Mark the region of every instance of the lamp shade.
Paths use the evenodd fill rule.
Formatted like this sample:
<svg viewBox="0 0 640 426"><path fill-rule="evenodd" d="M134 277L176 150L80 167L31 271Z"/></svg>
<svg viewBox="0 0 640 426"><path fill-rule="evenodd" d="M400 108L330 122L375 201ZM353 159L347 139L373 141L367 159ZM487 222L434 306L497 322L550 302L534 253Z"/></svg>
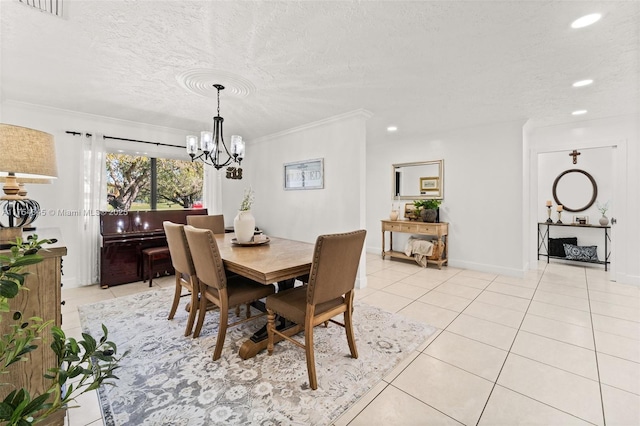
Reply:
<svg viewBox="0 0 640 426"><path fill-rule="evenodd" d="M0 167L0 175L5 176L12 172L18 178L57 178L57 169L54 140L51 134L28 128L5 124L0 124Z"/></svg>
<svg viewBox="0 0 640 426"><path fill-rule="evenodd" d="M17 181L20 184L51 184L53 180L46 178L18 178ZM0 174L0 183L2 183L6 182L7 177L5 176L1 176Z"/></svg>

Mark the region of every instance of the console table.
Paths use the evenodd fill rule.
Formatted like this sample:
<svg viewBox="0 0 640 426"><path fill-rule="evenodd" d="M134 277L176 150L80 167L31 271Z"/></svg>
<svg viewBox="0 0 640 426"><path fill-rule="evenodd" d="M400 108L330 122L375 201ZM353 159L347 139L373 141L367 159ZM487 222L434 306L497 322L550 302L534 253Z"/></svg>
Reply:
<svg viewBox="0 0 640 426"><path fill-rule="evenodd" d="M547 257L547 264L550 258L559 259L575 262L581 262L603 264L606 272L608 270L609 260L611 253L609 246L611 242L611 237L609 232L610 226L590 225L568 224L562 224L542 222L538 222L538 260L541 255ZM567 259L560 256L551 256L549 253L549 245L550 231L551 227L570 227L584 229L599 230L604 231L604 246L605 260L592 261ZM545 249L545 252L541 253L541 249Z"/></svg>
<svg viewBox="0 0 640 426"><path fill-rule="evenodd" d="M413 260L411 256L407 256L402 252L393 250L393 232L435 236L444 243L444 249L439 259L427 259L428 264L436 264L440 270L442 265L448 263L448 223L438 223L418 222L402 220L393 221L391 220L381 220L382 234L382 259L386 256L409 260ZM389 250L385 250L385 232L389 232Z"/></svg>

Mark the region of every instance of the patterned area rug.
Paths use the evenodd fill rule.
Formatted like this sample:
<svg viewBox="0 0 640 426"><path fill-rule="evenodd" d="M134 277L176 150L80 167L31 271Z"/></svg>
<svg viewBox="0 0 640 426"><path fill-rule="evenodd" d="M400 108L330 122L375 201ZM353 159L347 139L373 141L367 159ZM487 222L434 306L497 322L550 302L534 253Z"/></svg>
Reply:
<svg viewBox="0 0 640 426"><path fill-rule="evenodd" d="M252 359L242 360L238 355L239 346L256 330L266 322L266 316L228 329L221 360L211 361L217 332L217 311L208 312L201 335L198 339L183 336L187 318L185 308L188 298L184 296L173 321L166 320L173 293L173 289L164 289L79 307L83 329L99 338L102 322L109 328L109 339L117 344L119 353L130 352L117 371L117 386L100 387L99 392L105 424L109 426L140 425L327 425L338 417L432 334L435 328L362 303L356 305L354 312L354 326L359 359L351 359L344 328L330 323L328 328L317 327L314 332L316 364L319 386L315 392L309 388L304 351L289 342L277 343L272 357L264 351ZM303 333L297 336L303 342Z"/></svg>

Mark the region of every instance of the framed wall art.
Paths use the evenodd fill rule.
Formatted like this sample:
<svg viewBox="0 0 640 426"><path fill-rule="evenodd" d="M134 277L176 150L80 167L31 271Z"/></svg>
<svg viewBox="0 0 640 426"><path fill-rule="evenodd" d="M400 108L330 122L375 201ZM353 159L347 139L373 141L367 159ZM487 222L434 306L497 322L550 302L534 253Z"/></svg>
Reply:
<svg viewBox="0 0 640 426"><path fill-rule="evenodd" d="M284 190L322 189L324 186L324 174L323 159L315 159L284 164Z"/></svg>
<svg viewBox="0 0 640 426"><path fill-rule="evenodd" d="M420 193L423 194L427 192L434 191L439 191L440 187L439 182L439 177L435 176L436 177L420 177Z"/></svg>

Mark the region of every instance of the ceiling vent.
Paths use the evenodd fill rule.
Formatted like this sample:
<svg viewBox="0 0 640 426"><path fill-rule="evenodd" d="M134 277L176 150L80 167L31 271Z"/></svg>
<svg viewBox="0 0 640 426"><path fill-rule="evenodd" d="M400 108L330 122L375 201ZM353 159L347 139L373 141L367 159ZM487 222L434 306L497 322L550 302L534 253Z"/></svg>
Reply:
<svg viewBox="0 0 640 426"><path fill-rule="evenodd" d="M62 7L63 0L19 0L19 2L24 4L35 8L43 12L46 12L59 17L62 17L63 10Z"/></svg>

